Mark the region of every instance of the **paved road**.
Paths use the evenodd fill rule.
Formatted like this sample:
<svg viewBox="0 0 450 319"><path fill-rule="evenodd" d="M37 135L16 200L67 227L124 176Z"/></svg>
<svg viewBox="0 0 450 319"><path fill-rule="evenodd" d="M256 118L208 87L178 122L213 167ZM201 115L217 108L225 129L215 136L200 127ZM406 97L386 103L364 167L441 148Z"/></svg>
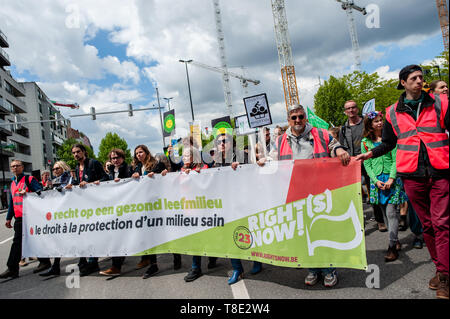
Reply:
<svg viewBox="0 0 450 319"><path fill-rule="evenodd" d="M208 270L206 266L207 261L204 257L203 264L204 276L191 283L184 282L183 278L189 269L191 262L191 256L182 256L183 268L177 271L173 271L172 254L158 255L159 273L146 281L141 278L145 270L133 270L140 258L136 257L127 258L123 268L123 275L112 279L97 274L80 278L79 288L67 288L67 281L73 282L72 278L64 271L68 265L76 263L78 259L62 259L62 276L50 279L45 279L31 272L37 265L37 262L21 268L20 277L13 280L0 280L0 299L56 298L61 299L93 298L97 299L123 298L228 299L238 298L265 299L429 299L435 299L435 292L427 288L429 279L434 275L434 266L430 260L426 247L420 250L412 248L413 236L410 231L400 232L400 239L403 244L403 248L397 261L385 264L383 257L387 248L388 234L377 231L375 221L366 220L366 243L368 264L378 265L380 276L380 288L366 288L366 280L369 273L359 270L339 269L339 284L332 289L327 289L319 284L314 287L304 286L304 279L307 273L307 269L293 269L264 265L264 271L256 275L245 274L244 280L232 286L227 285L227 277L231 267L228 260L220 259L217 269ZM12 231L3 226L5 215L0 214L0 272L4 271L11 244ZM104 269L111 267L111 259L100 259L100 267ZM244 268L248 271L252 263L243 261ZM367 218L371 216L371 208L365 207Z"/></svg>

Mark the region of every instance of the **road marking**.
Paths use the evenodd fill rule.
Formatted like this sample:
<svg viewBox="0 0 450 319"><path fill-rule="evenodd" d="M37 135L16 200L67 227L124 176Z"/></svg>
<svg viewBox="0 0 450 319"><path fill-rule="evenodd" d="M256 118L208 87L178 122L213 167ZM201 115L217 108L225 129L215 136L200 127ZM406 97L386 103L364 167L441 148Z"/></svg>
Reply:
<svg viewBox="0 0 450 319"><path fill-rule="evenodd" d="M12 239L13 239L14 236L13 236L9 238L8 238L5 240L1 242L0 241L0 245L5 243Z"/></svg>
<svg viewBox="0 0 450 319"><path fill-rule="evenodd" d="M245 283L243 279L241 279L241 280L231 286L233 297L235 299L250 299Z"/></svg>

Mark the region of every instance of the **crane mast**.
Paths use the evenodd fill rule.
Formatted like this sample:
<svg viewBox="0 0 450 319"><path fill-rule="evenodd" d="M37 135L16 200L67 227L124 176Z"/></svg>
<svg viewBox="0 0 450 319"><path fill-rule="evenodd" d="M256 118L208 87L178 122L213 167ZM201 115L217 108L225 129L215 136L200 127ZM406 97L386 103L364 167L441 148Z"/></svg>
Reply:
<svg viewBox="0 0 450 319"><path fill-rule="evenodd" d="M214 11L215 17L217 36L219 48L219 55L221 67L224 71L223 73L222 71L223 87L226 105L228 109L228 112L231 118L233 113L232 108L232 101L227 64L225 50L224 36L222 24L220 4L219 5L219 0L213 0Z"/></svg>
<svg viewBox="0 0 450 319"><path fill-rule="evenodd" d="M448 11L447 7L446 0L436 0L436 4L437 6L440 24L442 32L444 47L444 48L447 52L449 49L449 22Z"/></svg>
<svg viewBox="0 0 450 319"><path fill-rule="evenodd" d="M361 64L359 44L358 39L357 32L353 15L353 9L360 11L363 15L367 14L366 10L354 4L353 0L347 0L349 1L341 0L335 0L338 2L342 3L342 9L346 11L349 31L352 44L352 48L355 61L355 66L356 70L361 70Z"/></svg>
<svg viewBox="0 0 450 319"><path fill-rule="evenodd" d="M288 25L285 8L284 0L272 0L272 10L274 21L274 28L277 45L278 54L281 71L286 107L286 110L291 105L299 103L299 98L297 85L294 64L293 62L291 46L288 29Z"/></svg>
<svg viewBox="0 0 450 319"><path fill-rule="evenodd" d="M187 62L193 65L197 66L213 71L223 74L226 72L228 75L236 78L240 80L243 87L245 87L248 85L247 82L254 83L252 84L257 85L261 82L258 80L250 79L243 76L244 75L237 74L233 72L228 71L222 68L211 66L192 60L191 62Z"/></svg>

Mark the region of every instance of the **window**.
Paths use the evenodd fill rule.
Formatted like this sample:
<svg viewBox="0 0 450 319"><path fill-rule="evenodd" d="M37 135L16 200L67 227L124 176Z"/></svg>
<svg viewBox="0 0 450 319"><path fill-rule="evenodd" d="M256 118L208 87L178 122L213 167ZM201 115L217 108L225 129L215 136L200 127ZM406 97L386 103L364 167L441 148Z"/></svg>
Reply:
<svg viewBox="0 0 450 319"><path fill-rule="evenodd" d="M42 105L43 104L39 103L39 111L42 115Z"/></svg>
<svg viewBox="0 0 450 319"><path fill-rule="evenodd" d="M45 132L46 131L42 130L42 139L45 140Z"/></svg>

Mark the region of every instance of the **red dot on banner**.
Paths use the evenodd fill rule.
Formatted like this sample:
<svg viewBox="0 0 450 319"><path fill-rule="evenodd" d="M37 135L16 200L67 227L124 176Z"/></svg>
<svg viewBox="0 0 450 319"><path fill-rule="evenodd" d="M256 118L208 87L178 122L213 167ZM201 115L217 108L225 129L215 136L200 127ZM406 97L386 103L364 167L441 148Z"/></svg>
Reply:
<svg viewBox="0 0 450 319"><path fill-rule="evenodd" d="M30 234L33 235L34 233L32 226L30 229Z"/></svg>
<svg viewBox="0 0 450 319"><path fill-rule="evenodd" d="M52 215L49 211L46 215L47 220L51 220Z"/></svg>

